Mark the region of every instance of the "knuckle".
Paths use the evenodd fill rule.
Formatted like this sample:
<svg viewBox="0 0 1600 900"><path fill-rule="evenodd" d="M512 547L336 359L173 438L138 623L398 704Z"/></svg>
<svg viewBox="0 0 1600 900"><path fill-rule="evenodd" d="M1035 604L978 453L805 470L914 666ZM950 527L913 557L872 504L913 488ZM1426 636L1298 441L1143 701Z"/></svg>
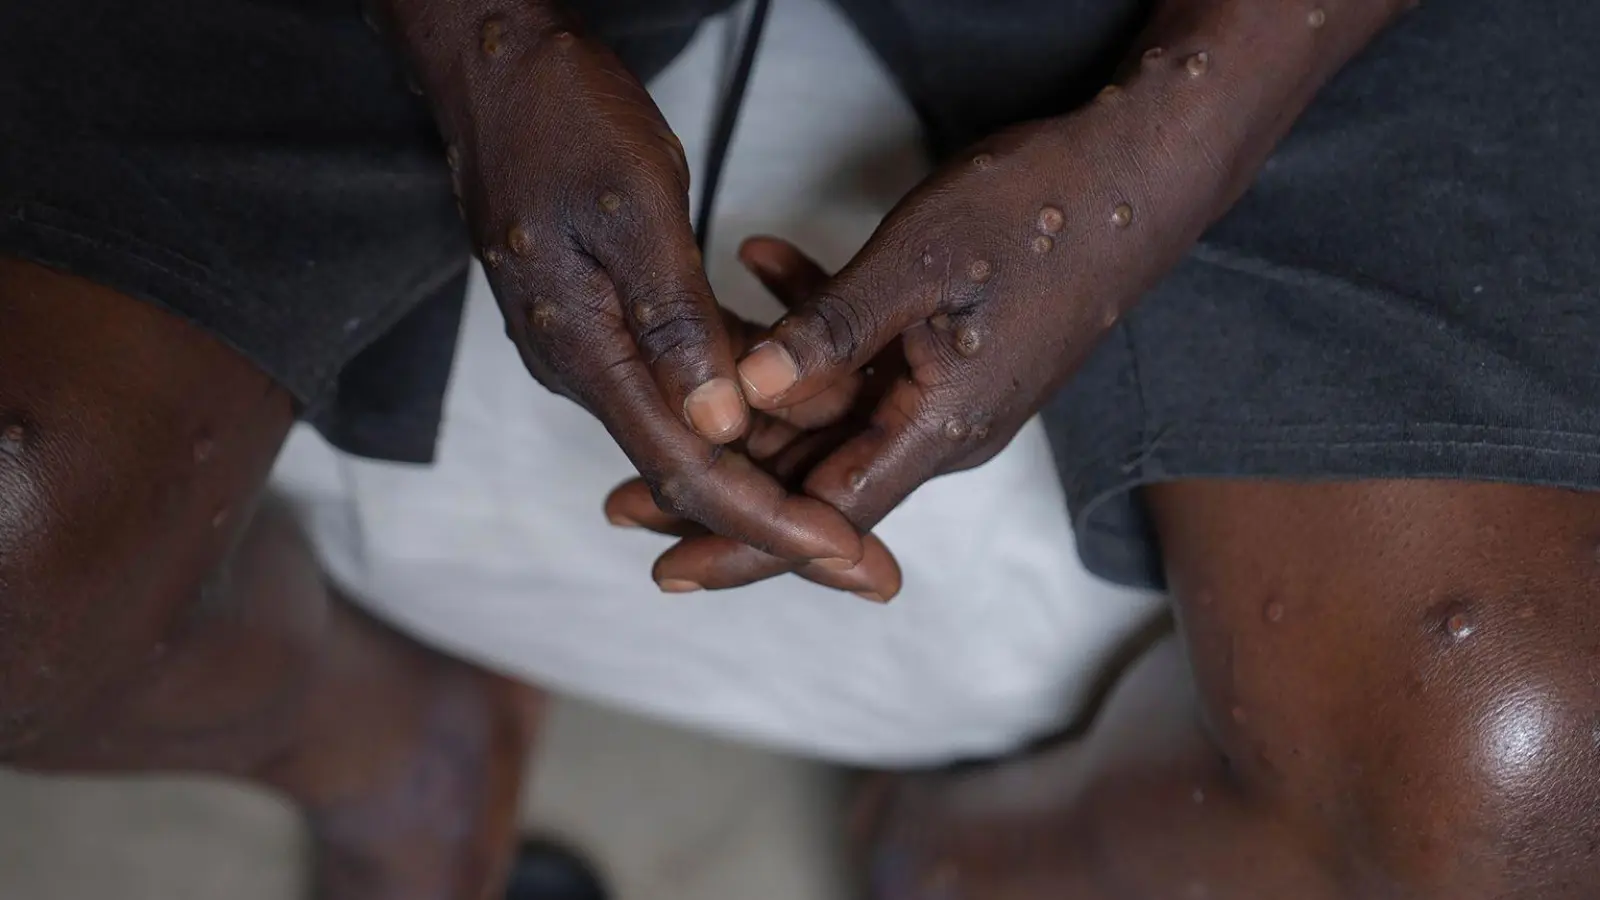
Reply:
<svg viewBox="0 0 1600 900"><path fill-rule="evenodd" d="M716 464L719 453L713 452L709 457L695 460L674 470L655 474L647 478L652 496L658 507L669 514L692 521L703 523L703 516L709 504L711 470Z"/></svg>
<svg viewBox="0 0 1600 900"><path fill-rule="evenodd" d="M683 294L673 294L667 299L653 301L639 300L634 303L631 312L636 327L635 338L642 357L651 365L666 359L699 354L714 338L712 323L702 314L694 300Z"/></svg>
<svg viewBox="0 0 1600 900"><path fill-rule="evenodd" d="M866 306L852 301L837 293L824 293L817 297L812 310L814 325L812 337L817 349L829 364L839 364L847 362L859 353L874 331L874 318Z"/></svg>
<svg viewBox="0 0 1600 900"><path fill-rule="evenodd" d="M693 520L698 509L697 500L699 493L692 478L681 475L671 475L651 483L651 492L656 505L664 512L677 517Z"/></svg>

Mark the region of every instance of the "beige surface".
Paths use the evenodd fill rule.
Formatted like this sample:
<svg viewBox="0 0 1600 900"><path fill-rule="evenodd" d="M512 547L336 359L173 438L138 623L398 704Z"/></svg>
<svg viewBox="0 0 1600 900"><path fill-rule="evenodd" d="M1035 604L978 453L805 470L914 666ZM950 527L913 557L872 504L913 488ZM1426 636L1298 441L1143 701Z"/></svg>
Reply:
<svg viewBox="0 0 1600 900"><path fill-rule="evenodd" d="M845 895L837 887L834 844L839 780L822 767L739 748L584 706L566 703L557 707L541 756L527 814L531 829L550 829L580 843L601 859L622 900L828 900ZM22 900L303 900L303 836L293 814L275 799L233 786L191 781L81 781L35 778L0 772L0 899Z"/></svg>

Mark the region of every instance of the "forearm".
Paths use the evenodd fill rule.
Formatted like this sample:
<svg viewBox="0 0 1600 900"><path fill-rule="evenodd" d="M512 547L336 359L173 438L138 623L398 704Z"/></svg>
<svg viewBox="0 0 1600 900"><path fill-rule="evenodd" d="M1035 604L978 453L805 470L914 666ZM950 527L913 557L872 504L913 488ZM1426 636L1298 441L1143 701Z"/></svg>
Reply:
<svg viewBox="0 0 1600 900"><path fill-rule="evenodd" d="M1098 295L1111 305L1107 317L1118 318L1188 253L1194 242L1244 194L1274 149L1322 86L1408 6L1407 0L1166 0L1160 3L1115 83L1093 103L1045 127L1060 130L1045 145L1038 165L1062 188L1078 195L1090 220L1112 224L1088 232L1096 262L1073 275L1075 296Z"/></svg>
<svg viewBox="0 0 1600 900"><path fill-rule="evenodd" d="M492 81L497 62L535 52L547 45L570 39L576 28L576 20L558 0L522 0L509 6L496 0L366 0L381 29L408 59L419 84L442 116L446 111L439 98L462 97Z"/></svg>
<svg viewBox="0 0 1600 900"><path fill-rule="evenodd" d="M1224 169L1228 177L1219 185L1217 216L1241 194L1275 147L1324 84L1413 3L1408 0L1166 0L1158 5L1151 23L1138 42L1128 70L1141 72L1130 80L1128 89L1164 106L1167 118L1181 123L1189 138Z"/></svg>

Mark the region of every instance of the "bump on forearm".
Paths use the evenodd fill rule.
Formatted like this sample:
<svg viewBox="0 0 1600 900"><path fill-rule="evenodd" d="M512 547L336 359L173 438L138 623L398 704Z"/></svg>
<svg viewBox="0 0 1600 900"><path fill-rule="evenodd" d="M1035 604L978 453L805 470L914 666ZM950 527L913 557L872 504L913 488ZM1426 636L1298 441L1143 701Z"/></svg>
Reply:
<svg viewBox="0 0 1600 900"><path fill-rule="evenodd" d="M473 69L472 63L522 51L562 33L569 33L577 29L576 17L557 0L367 0L369 20L404 52L430 95L440 88L458 85Z"/></svg>
<svg viewBox="0 0 1600 900"><path fill-rule="evenodd" d="M1220 215L1246 188L1273 149L1323 85L1401 14L1416 6L1414 0L1167 0L1158 4L1118 81L1161 110L1162 118L1196 145L1191 154L1204 161L1220 176L1215 214Z"/></svg>

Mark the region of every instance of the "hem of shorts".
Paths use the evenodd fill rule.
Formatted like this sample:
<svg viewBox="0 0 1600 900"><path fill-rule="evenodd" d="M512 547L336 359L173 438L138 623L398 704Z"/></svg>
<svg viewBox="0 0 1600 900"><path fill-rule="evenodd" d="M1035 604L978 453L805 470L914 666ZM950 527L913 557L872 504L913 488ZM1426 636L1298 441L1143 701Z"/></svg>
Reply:
<svg viewBox="0 0 1600 900"><path fill-rule="evenodd" d="M1217 422L1179 425L1155 433L1148 445L1118 459L1100 456L1098 463L1080 470L1066 485L1084 564L1099 576L1135 587L1161 589L1164 585L1163 567L1151 534L1132 534L1096 519L1097 513L1129 492L1148 485L1195 479L1327 482L1361 480L1452 480L1591 490L1600 488L1600 434L1508 426L1453 423L1392 423L1283 425L1264 428ZM1084 538L1095 533L1113 540L1096 542Z"/></svg>
<svg viewBox="0 0 1600 900"><path fill-rule="evenodd" d="M238 339L236 334L249 332L249 324L238 314L239 306L208 274L209 268L156 245L151 245L55 207L31 203L0 215L0 252L90 281L148 303L190 323L239 354L293 396L299 414L335 385L336 373L309 380L295 376L268 362L269 354ZM211 315L202 317L195 313L203 308Z"/></svg>

